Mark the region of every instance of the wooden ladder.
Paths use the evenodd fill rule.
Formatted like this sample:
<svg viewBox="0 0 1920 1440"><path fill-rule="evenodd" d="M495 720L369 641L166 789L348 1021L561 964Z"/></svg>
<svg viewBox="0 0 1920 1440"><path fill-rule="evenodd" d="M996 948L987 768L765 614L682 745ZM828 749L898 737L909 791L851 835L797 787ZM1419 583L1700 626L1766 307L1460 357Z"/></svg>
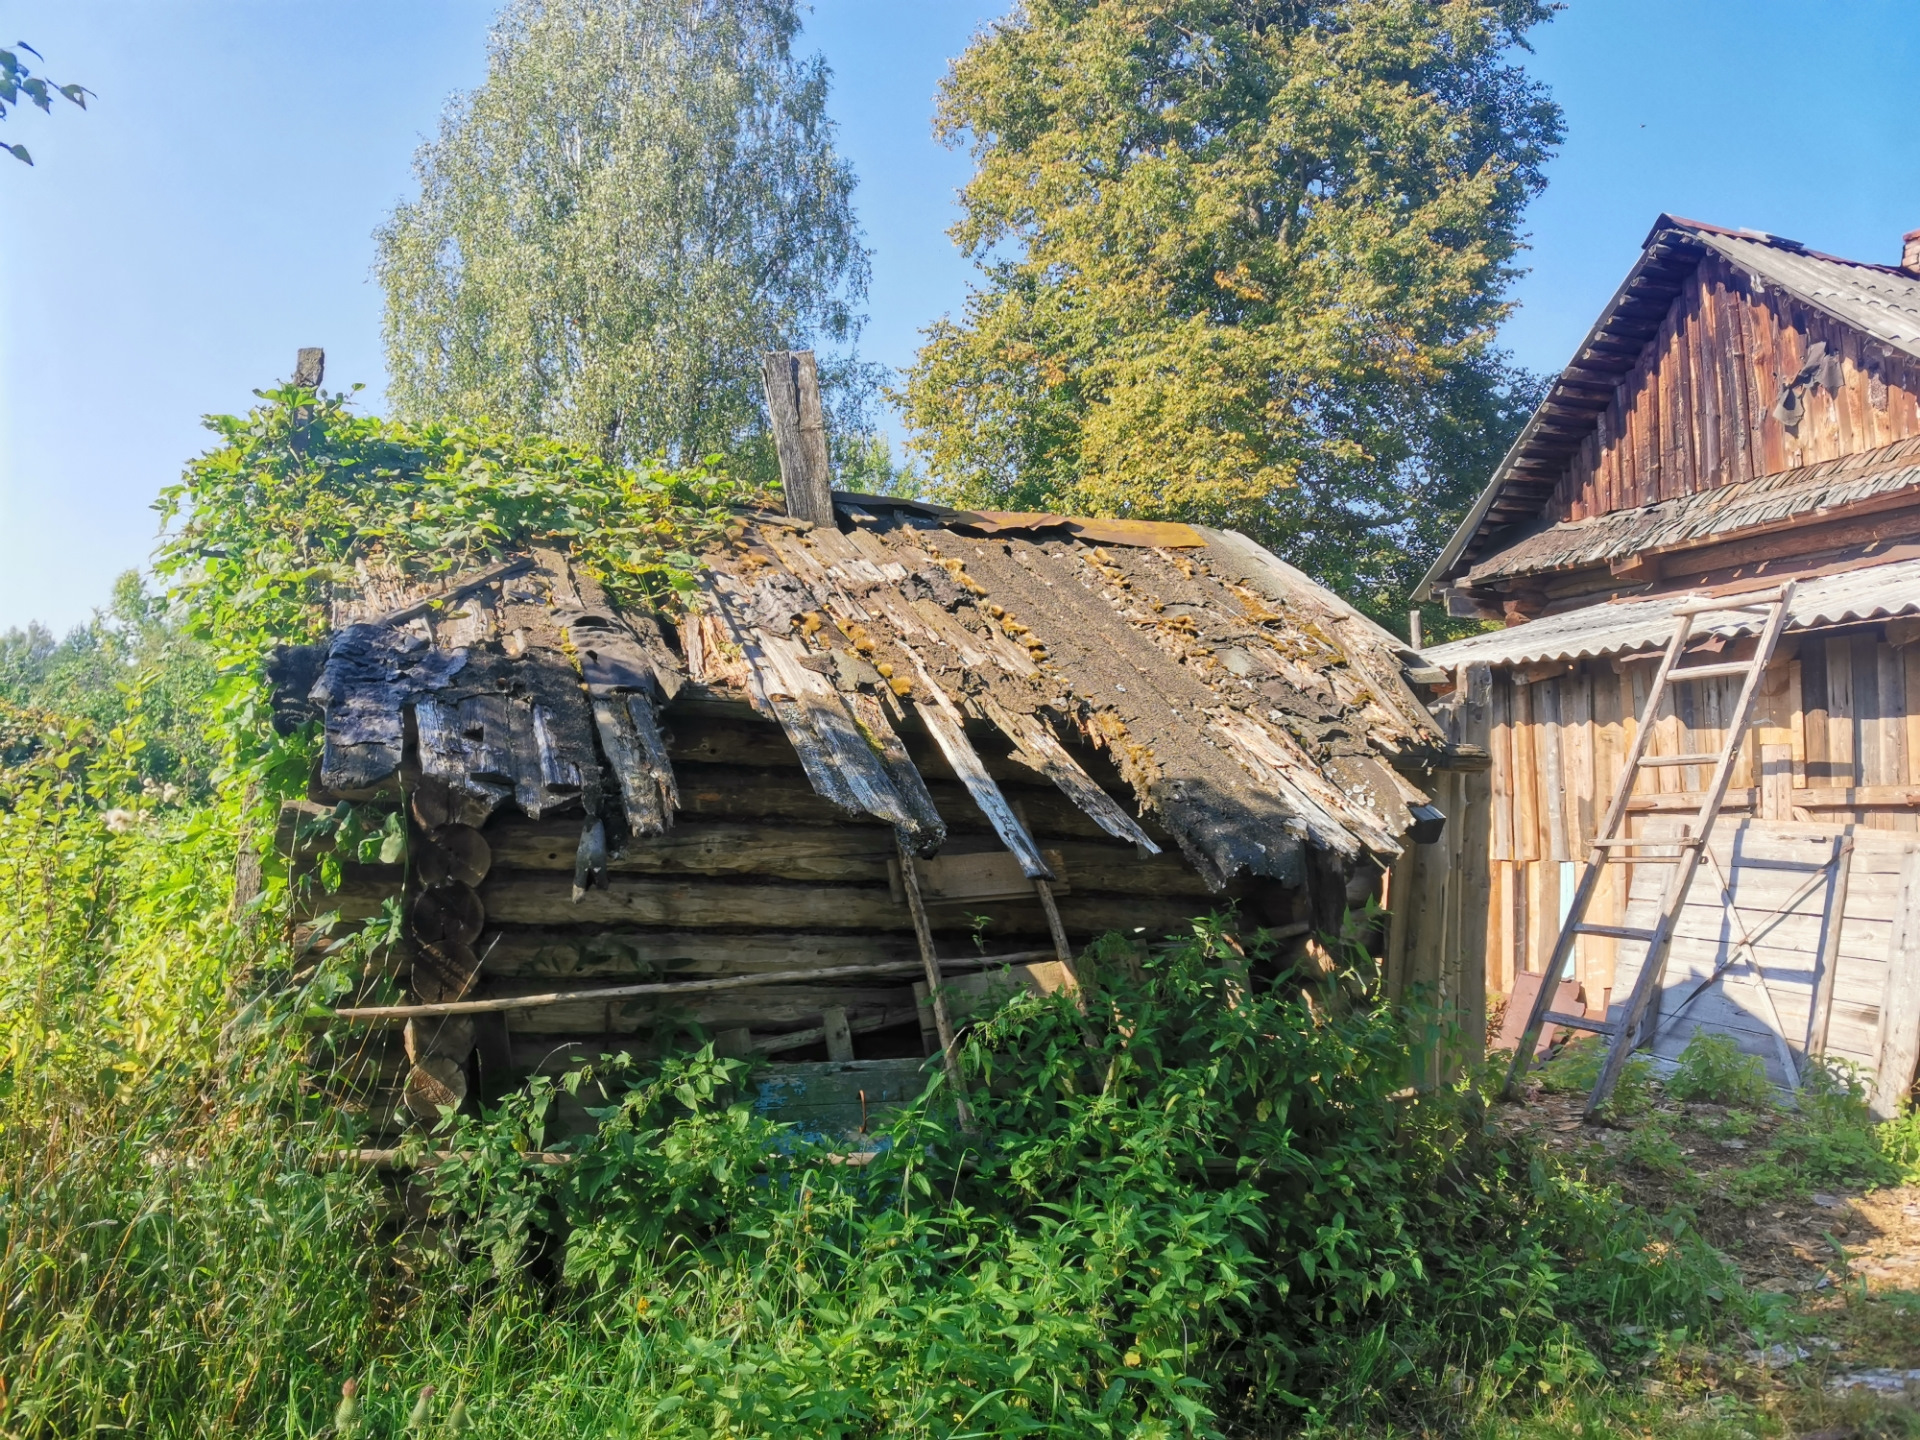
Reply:
<svg viewBox="0 0 1920 1440"><path fill-rule="evenodd" d="M1610 1036L1612 1042L1584 1113L1592 1120L1607 1100L1638 1041L1647 1010L1663 976L1677 922L1729 786L1734 764L1748 729L1760 682L1786 623L1794 585L1790 581L1776 590L1738 600L1696 599L1675 606L1676 628L1650 689L1610 805L1595 834L1583 874L1561 928L1508 1073L1504 1094L1509 1101L1517 1098L1543 1022ZM1550 1007L1575 944L1581 934L1645 942L1648 950L1621 1017L1617 1022L1557 1012ZM1670 684L1723 679L1744 676L1740 697L1718 752L1646 757L1653 724ZM1714 764L1713 776L1694 821L1674 839L1634 839L1622 834L1632 793L1642 767L1702 766ZM1586 915L1608 863L1665 864L1673 867L1652 929L1588 923ZM1763 613L1767 616L1752 656L1745 661L1680 667L1696 614L1728 611ZM1666 847L1671 854L1635 854L1643 847Z"/></svg>

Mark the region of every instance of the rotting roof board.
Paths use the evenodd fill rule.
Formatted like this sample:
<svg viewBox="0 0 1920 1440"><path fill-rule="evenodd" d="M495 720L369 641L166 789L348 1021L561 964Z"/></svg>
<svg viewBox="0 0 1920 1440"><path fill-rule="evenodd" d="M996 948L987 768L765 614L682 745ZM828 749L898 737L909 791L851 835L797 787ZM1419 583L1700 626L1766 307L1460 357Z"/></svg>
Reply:
<svg viewBox="0 0 1920 1440"><path fill-rule="evenodd" d="M1415 599L1431 599L1436 585L1452 576L1482 530L1524 519L1522 514L1495 515L1513 504L1508 491L1525 495L1522 509L1534 514L1545 504L1564 467L1592 428L1619 376L1633 369L1646 342L1654 336L1672 302L1708 250L1838 320L1908 354L1920 357L1920 281L1897 268L1850 261L1810 251L1798 242L1760 232L1728 229L1663 213L1648 234L1640 256L1502 460L1467 515L1415 590Z"/></svg>
<svg viewBox="0 0 1920 1440"><path fill-rule="evenodd" d="M1645 650L1666 644L1674 631L1673 606L1693 597L1678 594L1632 601L1596 604L1427 649L1428 662L1448 668L1475 663L1507 666L1608 656ZM1904 560L1798 582L1790 609L1788 630L1803 630L1920 612L1920 560ZM1705 612L1694 617L1693 633L1731 635L1755 633L1766 617L1748 612Z"/></svg>
<svg viewBox="0 0 1920 1440"><path fill-rule="evenodd" d="M1029 875L1045 876L1045 862L971 748L965 725L989 725L1111 835L1152 845L1130 812L1083 770L1063 741L1104 748L1129 786L1134 807L1163 824L1201 875L1217 887L1239 873L1297 878L1304 844L1351 858L1394 855L1424 796L1392 764L1436 755L1446 742L1401 674L1417 658L1392 636L1276 557L1234 532L1042 516L986 516L877 497L839 497L846 532L760 512L744 516L741 539L704 557L704 603L671 644L651 617L620 613L556 552L533 551L531 568L479 586L435 615L384 627L379 617L423 599L423 591L374 575L337 608L325 678L313 691L327 721L321 784L338 793L363 793L390 781L401 763L402 710L414 708L424 783L445 786L480 816L510 800L531 815L606 811L639 836L671 826L676 796L656 713L686 684L740 697L784 728L816 790L848 812L891 823L924 851L938 847L946 828L897 733L917 718Z"/></svg>

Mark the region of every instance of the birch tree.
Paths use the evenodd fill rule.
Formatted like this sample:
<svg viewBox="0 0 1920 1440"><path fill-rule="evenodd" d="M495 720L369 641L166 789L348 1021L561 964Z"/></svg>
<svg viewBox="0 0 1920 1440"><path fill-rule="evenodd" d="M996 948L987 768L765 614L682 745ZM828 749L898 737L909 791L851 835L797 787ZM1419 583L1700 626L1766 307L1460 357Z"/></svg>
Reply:
<svg viewBox="0 0 1920 1440"><path fill-rule="evenodd" d="M416 156L419 196L400 204L378 234L391 404L403 418L473 420L484 416L594 447L611 461L663 454L677 462L723 452L738 471L772 473L758 379L762 349L811 347L821 351L835 437L857 449L873 381L853 355L870 266L852 208L854 175L835 150L825 61L794 54L799 25L794 0L511 0L494 24L486 81L449 104L438 133Z"/></svg>

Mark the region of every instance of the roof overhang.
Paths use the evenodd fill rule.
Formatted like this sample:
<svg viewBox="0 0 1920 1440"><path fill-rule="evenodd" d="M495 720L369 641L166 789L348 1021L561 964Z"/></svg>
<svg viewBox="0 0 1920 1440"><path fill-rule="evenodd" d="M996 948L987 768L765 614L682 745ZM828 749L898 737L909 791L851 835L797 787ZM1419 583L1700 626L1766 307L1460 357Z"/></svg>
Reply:
<svg viewBox="0 0 1920 1440"><path fill-rule="evenodd" d="M1448 668L1477 663L1503 667L1604 657L1646 650L1666 643L1673 634L1675 605L1698 597L1671 593L1662 597L1593 605L1434 647L1424 653L1431 663ZM1788 630L1801 630L1920 613L1920 559L1910 559L1803 580L1797 584L1789 612ZM1753 613L1729 610L1700 613L1693 621L1694 633L1730 636L1754 632L1765 619Z"/></svg>

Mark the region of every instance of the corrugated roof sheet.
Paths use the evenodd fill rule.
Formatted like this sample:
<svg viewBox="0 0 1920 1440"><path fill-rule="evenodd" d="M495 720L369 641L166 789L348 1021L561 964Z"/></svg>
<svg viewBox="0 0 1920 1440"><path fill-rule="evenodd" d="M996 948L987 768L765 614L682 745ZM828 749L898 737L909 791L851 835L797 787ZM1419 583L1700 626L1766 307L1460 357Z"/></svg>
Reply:
<svg viewBox="0 0 1920 1440"><path fill-rule="evenodd" d="M1751 273L1782 286L1840 320L1910 354L1920 357L1920 281L1892 269L1818 254L1773 236L1759 237L1701 227L1694 229L1699 240Z"/></svg>
<svg viewBox="0 0 1920 1440"><path fill-rule="evenodd" d="M1703 543L1720 536L1779 524L1820 511L1854 504L1920 484L1920 436L1861 454L1777 473L1648 506L1556 524L1505 549L1467 573L1471 583L1598 564L1620 556L1648 553Z"/></svg>
<svg viewBox="0 0 1920 1440"><path fill-rule="evenodd" d="M1670 595L1655 599L1599 604L1431 648L1424 653L1431 663L1449 668L1481 662L1499 666L1606 656L1643 650L1667 643L1676 624L1670 611L1686 596ZM1791 608L1789 629L1799 630L1920 612L1920 560L1908 560L1799 582ZM1706 612L1695 618L1694 633L1735 635L1756 632L1765 617L1750 612Z"/></svg>

